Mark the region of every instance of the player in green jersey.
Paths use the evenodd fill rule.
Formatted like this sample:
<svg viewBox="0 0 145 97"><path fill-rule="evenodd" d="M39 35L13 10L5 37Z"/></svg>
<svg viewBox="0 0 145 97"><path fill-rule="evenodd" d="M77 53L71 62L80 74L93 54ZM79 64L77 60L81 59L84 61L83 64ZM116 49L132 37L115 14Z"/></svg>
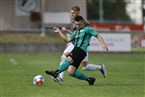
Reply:
<svg viewBox="0 0 145 97"><path fill-rule="evenodd" d="M88 63L89 58L89 54L87 50L87 54L86 56L82 61L80 64L81 67L82 65L82 69L85 70L93 71L96 70L100 71L104 78L106 77L106 69L104 64L92 64ZM70 11L70 15L72 20L71 24L70 29L65 28L67 27L62 27L63 32L66 32L68 37L70 35L72 34L75 29L76 31L75 22L75 17L80 16L80 7L78 6L71 6ZM62 64L66 58L67 55L73 50L74 46L75 45L71 42L67 43L67 46L64 51L61 57L60 65L62 65ZM53 80L59 84L63 84L64 78L64 72L61 72L57 78ZM85 19L84 26L88 26L89 24L90 23L86 20Z"/></svg>
<svg viewBox="0 0 145 97"><path fill-rule="evenodd" d="M85 57L87 52L87 50L90 40L92 36L97 37L100 42L102 46L102 48L106 51L108 51L108 49L104 41L104 40L100 34L93 29L89 27L84 25L85 24L85 20L80 16L77 16L75 19L75 25L77 29L69 36L71 37L67 37L65 34L63 34L59 28L55 27L54 27L53 31L58 33L65 42L73 42L74 44L74 48L69 54L66 58L64 62L62 64L56 71L52 71L46 70L46 74L53 76L55 78L57 78L58 74L64 71L68 70L68 73L69 75L78 79L88 81L89 84L92 85L94 84L95 80L95 78L93 77L89 77L82 73L77 70L81 62Z"/></svg>

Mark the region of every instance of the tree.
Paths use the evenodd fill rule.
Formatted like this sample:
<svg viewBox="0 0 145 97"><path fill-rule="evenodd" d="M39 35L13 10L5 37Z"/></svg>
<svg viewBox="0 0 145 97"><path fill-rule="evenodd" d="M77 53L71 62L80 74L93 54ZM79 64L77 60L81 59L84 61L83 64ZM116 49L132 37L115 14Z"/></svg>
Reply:
<svg viewBox="0 0 145 97"><path fill-rule="evenodd" d="M124 22L128 21L126 22L131 22L131 20L126 12L126 2L123 0L102 0L103 2L102 1L103 16L102 17L104 21L111 21L120 22ZM102 10L98 9L101 7L99 7L101 0L91 0L87 0L87 2L88 6L87 4L88 12L88 19L91 20L96 20L98 21L100 17L99 16L99 11L102 11Z"/></svg>

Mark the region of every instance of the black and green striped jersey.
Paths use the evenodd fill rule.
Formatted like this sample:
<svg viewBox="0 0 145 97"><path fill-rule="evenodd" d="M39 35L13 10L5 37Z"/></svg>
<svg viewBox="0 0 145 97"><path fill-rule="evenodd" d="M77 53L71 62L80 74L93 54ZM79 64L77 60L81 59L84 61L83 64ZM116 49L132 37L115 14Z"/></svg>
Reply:
<svg viewBox="0 0 145 97"><path fill-rule="evenodd" d="M87 50L91 37L94 36L94 38L97 34L98 36L98 32L97 32L93 29L88 26L85 26L84 28L80 30L76 29L73 33L73 34L69 36L71 37L69 37L74 44L75 47L79 47L86 52L87 52Z"/></svg>

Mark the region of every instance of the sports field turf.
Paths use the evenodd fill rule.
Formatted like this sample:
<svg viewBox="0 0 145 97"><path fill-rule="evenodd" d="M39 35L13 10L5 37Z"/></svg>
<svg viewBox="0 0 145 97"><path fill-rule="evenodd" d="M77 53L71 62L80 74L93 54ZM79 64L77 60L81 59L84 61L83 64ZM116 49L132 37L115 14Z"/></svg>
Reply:
<svg viewBox="0 0 145 97"><path fill-rule="evenodd" d="M103 77L99 71L83 71L80 67L79 70L88 75L96 77L96 81L94 85L95 86L89 86L87 82L78 80L69 76L66 73L64 81L64 85L60 85L54 82L51 77L46 75L44 72L47 69L56 69L58 66L61 54L61 53L56 52L54 53L33 53L29 54L23 53L1 53L0 68L1 68L0 73L1 73L0 82L0 97L145 97L145 82L144 78L145 70L144 72L145 66L145 58L144 54L121 54L117 53L113 54L95 53L90 53L89 56L89 63L94 63L99 64L104 63L107 69L107 78L103 78ZM40 74L44 76L45 82L42 86L37 86L33 85L32 81L34 76L38 74Z"/></svg>

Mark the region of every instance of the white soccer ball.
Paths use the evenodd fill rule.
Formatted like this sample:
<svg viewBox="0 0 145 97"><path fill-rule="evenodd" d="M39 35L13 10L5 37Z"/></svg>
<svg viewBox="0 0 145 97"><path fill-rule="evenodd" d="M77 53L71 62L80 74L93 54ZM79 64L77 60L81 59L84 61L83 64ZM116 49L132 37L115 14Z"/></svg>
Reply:
<svg viewBox="0 0 145 97"><path fill-rule="evenodd" d="M33 80L33 84L37 86L42 86L40 85L44 84L44 77L41 75L36 75Z"/></svg>

